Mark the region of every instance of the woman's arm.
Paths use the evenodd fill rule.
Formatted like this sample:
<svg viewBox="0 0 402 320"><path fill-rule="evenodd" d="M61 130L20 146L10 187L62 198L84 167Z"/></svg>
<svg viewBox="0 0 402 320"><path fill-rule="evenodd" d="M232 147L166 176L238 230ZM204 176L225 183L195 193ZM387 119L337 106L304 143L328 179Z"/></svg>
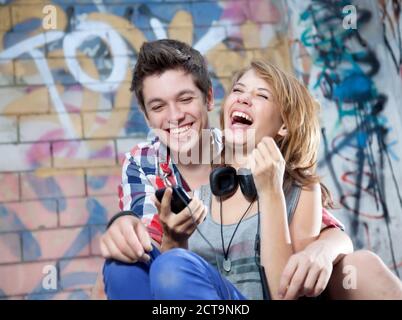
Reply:
<svg viewBox="0 0 402 320"><path fill-rule="evenodd" d="M274 299L279 299L278 293L280 277L284 269L289 258L293 253L287 218L285 198L282 188L285 162L278 148L272 138L264 137L250 156L249 161L250 168L252 172L259 198L261 221L261 263L264 267L268 283L271 296Z"/></svg>
<svg viewBox="0 0 402 320"><path fill-rule="evenodd" d="M264 267L272 299L280 299L279 292L280 279L284 269L293 251L287 222L285 198L282 191L277 193L264 189L260 189L259 194L262 194L259 198L260 203L261 225L261 263Z"/></svg>
<svg viewBox="0 0 402 320"><path fill-rule="evenodd" d="M298 252L304 249L308 245L317 239L320 233L322 217L321 192L319 183L315 183L313 184L302 188L297 206L296 207L290 226L290 231L294 252Z"/></svg>

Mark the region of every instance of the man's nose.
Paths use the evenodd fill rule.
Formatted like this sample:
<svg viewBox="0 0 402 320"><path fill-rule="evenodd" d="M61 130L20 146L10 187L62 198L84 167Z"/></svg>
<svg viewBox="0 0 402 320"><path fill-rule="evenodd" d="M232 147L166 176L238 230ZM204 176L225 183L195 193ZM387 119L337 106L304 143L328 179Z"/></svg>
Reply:
<svg viewBox="0 0 402 320"><path fill-rule="evenodd" d="M175 123L179 123L185 116L185 114L181 108L176 104L171 104L169 107L169 122L173 124Z"/></svg>

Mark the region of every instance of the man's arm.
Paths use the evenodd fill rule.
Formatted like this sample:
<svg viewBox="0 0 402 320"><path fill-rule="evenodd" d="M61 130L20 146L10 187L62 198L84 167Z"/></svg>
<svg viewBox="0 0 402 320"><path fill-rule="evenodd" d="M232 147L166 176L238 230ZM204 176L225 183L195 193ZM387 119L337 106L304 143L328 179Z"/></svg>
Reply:
<svg viewBox="0 0 402 320"><path fill-rule="evenodd" d="M281 285L280 290L285 292L287 287L294 287L293 295L288 298L292 299L303 296L315 297L322 293L325 289L331 276L333 270L333 266L344 256L353 252L353 245L351 240L348 235L344 232L342 224L337 222L328 224L328 215L331 216L329 212L324 209L323 213L326 217L323 216L323 227L317 239L306 246L300 245L296 248L296 252L289 261L281 278ZM302 271L296 274L296 272L289 272L298 269Z"/></svg>
<svg viewBox="0 0 402 320"><path fill-rule="evenodd" d="M150 257L146 252L152 251L150 232L155 240L161 239L161 234L157 228L147 228L151 223L154 216L157 210L151 199L155 189L147 177L142 169L129 153L123 163L122 174L122 183L119 190L120 204L120 209L133 212L133 215L127 215L119 217L113 222L102 236L100 244L102 255L106 258L110 258L129 263L133 263L139 260L144 261L148 261Z"/></svg>

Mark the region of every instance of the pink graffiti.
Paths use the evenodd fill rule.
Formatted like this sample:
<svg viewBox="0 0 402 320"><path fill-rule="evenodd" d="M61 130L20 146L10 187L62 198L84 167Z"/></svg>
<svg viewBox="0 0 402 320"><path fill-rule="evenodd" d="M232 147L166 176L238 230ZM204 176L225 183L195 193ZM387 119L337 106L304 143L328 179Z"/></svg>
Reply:
<svg viewBox="0 0 402 320"><path fill-rule="evenodd" d="M281 15L279 11L275 5L271 1L257 0L252 0L250 1L230 1L225 3L225 7L222 15L222 19L231 20L237 23L244 23L248 21L255 22L260 22L264 21L264 23L276 24L281 21Z"/></svg>

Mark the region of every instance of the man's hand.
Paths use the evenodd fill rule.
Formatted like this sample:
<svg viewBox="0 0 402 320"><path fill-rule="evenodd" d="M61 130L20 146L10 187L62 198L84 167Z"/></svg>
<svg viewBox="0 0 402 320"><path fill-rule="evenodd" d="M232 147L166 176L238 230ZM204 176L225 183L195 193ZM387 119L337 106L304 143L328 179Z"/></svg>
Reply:
<svg viewBox="0 0 402 320"><path fill-rule="evenodd" d="M296 299L302 296L315 297L322 293L325 289L331 276L333 268L333 257L330 256L325 240L317 240L313 242L303 250L291 256L284 270L280 280L279 295L280 296L287 300L292 299Z"/></svg>
<svg viewBox="0 0 402 320"><path fill-rule="evenodd" d="M175 247L187 248L187 240L195 230L197 225L204 221L207 212L206 208L200 200L196 198L193 198L187 207L177 214L171 212L171 208L170 204L172 195L172 188L167 188L162 199L161 203L154 197L154 201L159 213L159 216L163 229L162 251L165 251Z"/></svg>
<svg viewBox="0 0 402 320"><path fill-rule="evenodd" d="M138 217L132 216L123 216L115 220L102 236L100 242L100 248L103 257L107 259L113 258L112 259L127 263L134 263L138 261L146 262L149 261L150 257L146 252L150 252L152 250L151 239L144 225Z"/></svg>

